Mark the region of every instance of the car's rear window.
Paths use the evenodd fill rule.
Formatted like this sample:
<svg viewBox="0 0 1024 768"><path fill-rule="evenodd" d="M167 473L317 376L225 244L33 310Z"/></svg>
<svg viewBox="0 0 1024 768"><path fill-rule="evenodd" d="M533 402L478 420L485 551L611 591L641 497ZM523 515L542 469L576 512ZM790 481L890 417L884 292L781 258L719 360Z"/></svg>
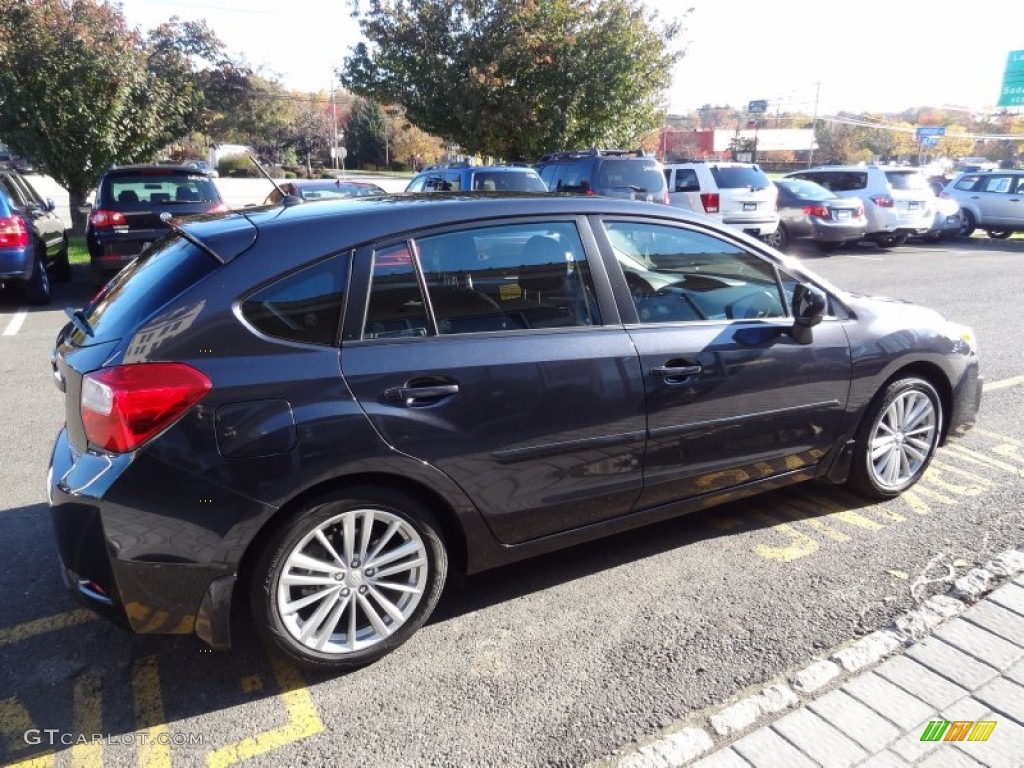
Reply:
<svg viewBox="0 0 1024 768"><path fill-rule="evenodd" d="M924 190L930 188L924 176L918 172L910 171L888 171L884 174L893 190Z"/></svg>
<svg viewBox="0 0 1024 768"><path fill-rule="evenodd" d="M222 201L214 182L206 175L198 171L190 174L153 172L142 174L107 176L101 195L105 204L154 204L158 205L198 203L202 202L215 203Z"/></svg>
<svg viewBox="0 0 1024 768"><path fill-rule="evenodd" d="M480 191L516 191L547 192L547 187L536 172L530 170L507 172L479 171L473 174L473 190Z"/></svg>
<svg viewBox="0 0 1024 768"><path fill-rule="evenodd" d="M666 189L666 182L660 166L653 160L647 161L640 159L619 159L614 158L602 160L597 184L603 188L627 188L637 192L657 193L662 192Z"/></svg>
<svg viewBox="0 0 1024 768"><path fill-rule="evenodd" d="M86 344L120 338L135 332L143 321L180 293L219 266L212 257L176 234L170 234L157 242L113 278L106 288L84 309L84 315L94 334L89 340L76 335L75 343Z"/></svg>
<svg viewBox="0 0 1024 768"><path fill-rule="evenodd" d="M718 188L731 189L749 187L757 189L769 187L770 182L767 176L757 167L745 166L720 166L714 165L709 168Z"/></svg>
<svg viewBox="0 0 1024 768"><path fill-rule="evenodd" d="M800 179L775 180L776 185L792 194L805 200L818 201L829 200L835 198L835 195L827 189L816 183Z"/></svg>

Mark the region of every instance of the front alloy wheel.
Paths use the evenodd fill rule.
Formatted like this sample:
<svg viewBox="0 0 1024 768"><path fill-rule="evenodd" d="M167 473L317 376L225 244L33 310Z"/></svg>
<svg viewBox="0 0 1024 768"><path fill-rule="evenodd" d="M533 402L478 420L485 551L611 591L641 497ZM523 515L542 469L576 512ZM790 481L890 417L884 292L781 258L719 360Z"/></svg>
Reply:
<svg viewBox="0 0 1024 768"><path fill-rule="evenodd" d="M857 490L867 496L878 499L890 498L906 490L918 481L930 463L938 446L942 420L941 404L935 389L927 381L915 377L897 381L888 386L881 397L871 407L858 434L856 452L849 482Z"/></svg>
<svg viewBox="0 0 1024 768"><path fill-rule="evenodd" d="M390 492L374 491L316 504L291 522L257 567L264 578L253 594L254 611L266 636L284 655L302 666L320 670L344 669L370 663L390 652L415 632L437 604L447 569L446 553L430 513L413 500Z"/></svg>

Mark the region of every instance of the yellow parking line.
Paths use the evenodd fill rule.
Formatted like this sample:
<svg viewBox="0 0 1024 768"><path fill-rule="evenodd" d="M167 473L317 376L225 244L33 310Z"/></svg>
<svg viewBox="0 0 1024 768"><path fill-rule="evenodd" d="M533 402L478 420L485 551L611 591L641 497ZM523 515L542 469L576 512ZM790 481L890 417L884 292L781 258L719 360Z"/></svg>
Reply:
<svg viewBox="0 0 1024 768"><path fill-rule="evenodd" d="M755 512L754 515L773 530L778 532L790 539L794 543L784 547L774 547L762 544L757 544L752 548L755 553L764 558L784 563L788 563L816 552L820 547L817 541L797 530L792 526L762 512Z"/></svg>
<svg viewBox="0 0 1024 768"><path fill-rule="evenodd" d="M951 497L945 495L933 489L928 487L922 483L919 483L914 486L914 493L927 497L935 501L946 504L954 505L958 502Z"/></svg>
<svg viewBox="0 0 1024 768"><path fill-rule="evenodd" d="M84 609L77 609L49 617L30 621L0 630L0 646L14 643L41 634L69 627L96 619L96 614Z"/></svg>
<svg viewBox="0 0 1024 768"><path fill-rule="evenodd" d="M971 432L986 436L1000 441L1022 446L1024 446L1024 442L1015 438L992 432L988 430L978 427L974 427Z"/></svg>
<svg viewBox="0 0 1024 768"><path fill-rule="evenodd" d="M167 740L168 729L166 725L161 693L159 670L156 656L149 656L134 663L133 668L132 681L135 712L138 730L146 735L137 739L139 765L143 768L167 768L171 765L169 744L158 742Z"/></svg>
<svg viewBox="0 0 1024 768"><path fill-rule="evenodd" d="M840 521L852 526L872 531L880 530L883 526L877 522L815 493L805 495L805 502L815 505L827 511L829 517Z"/></svg>
<svg viewBox="0 0 1024 768"><path fill-rule="evenodd" d="M836 541L843 542L851 540L848 535L826 524L815 516L820 510L813 510L805 511L796 500L791 500L789 504L781 504L774 506L791 518L798 521Z"/></svg>
<svg viewBox="0 0 1024 768"><path fill-rule="evenodd" d="M920 515L930 514L932 511L929 505L920 498L915 489L906 491L900 496L914 512Z"/></svg>
<svg viewBox="0 0 1024 768"><path fill-rule="evenodd" d="M1020 475L1020 468L1014 466L990 457L986 455L958 445L948 445L944 450L949 454L952 454L962 460L979 465L1002 470L1016 475Z"/></svg>
<svg viewBox="0 0 1024 768"><path fill-rule="evenodd" d="M323 731L324 727L304 681L294 668L275 658L270 658L275 678L282 692L279 696L287 713L287 721L283 726L260 733L218 749L208 755L207 762L208 768L224 768L258 755L263 754Z"/></svg>
<svg viewBox="0 0 1024 768"><path fill-rule="evenodd" d="M98 670L89 670L80 675L74 683L73 694L73 721L75 733L88 736L101 733L102 721L101 679ZM70 750L71 764L74 768L102 768L103 760L103 747L101 743L88 742L75 744Z"/></svg>
<svg viewBox="0 0 1024 768"><path fill-rule="evenodd" d="M23 752L28 746L25 740L26 733L37 727L28 712L16 697L0 700L0 740L5 746L8 754ZM55 757L52 751L44 754L16 761L9 764L11 768L15 766L19 768L50 768L55 765Z"/></svg>
<svg viewBox="0 0 1024 768"><path fill-rule="evenodd" d="M1020 384L1024 384L1024 376L1017 376L999 381L985 384L984 389L985 392L1016 386Z"/></svg>

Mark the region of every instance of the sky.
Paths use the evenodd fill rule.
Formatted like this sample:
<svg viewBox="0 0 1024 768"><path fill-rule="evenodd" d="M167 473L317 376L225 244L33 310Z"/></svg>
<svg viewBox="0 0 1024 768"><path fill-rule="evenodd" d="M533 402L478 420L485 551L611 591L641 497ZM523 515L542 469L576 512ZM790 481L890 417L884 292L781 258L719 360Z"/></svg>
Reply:
<svg viewBox="0 0 1024 768"><path fill-rule="evenodd" d="M666 100L670 113L688 112L705 104L743 106L754 100L767 100L769 113L795 111L827 115L842 111L893 112L916 106L959 107L972 111L991 111L996 102L1008 51L1024 49L1024 7L1016 0L975 0L967 5L946 0L855 0L841 3L827 0L681 0L645 0L649 8L670 19L692 5L692 12L683 18L682 46L686 53L675 69ZM185 19L205 19L233 55L243 55L250 65L277 76L286 87L306 91L330 90L334 72L350 47L362 39L348 0L122 0L123 12L130 23L147 30L175 15Z"/></svg>

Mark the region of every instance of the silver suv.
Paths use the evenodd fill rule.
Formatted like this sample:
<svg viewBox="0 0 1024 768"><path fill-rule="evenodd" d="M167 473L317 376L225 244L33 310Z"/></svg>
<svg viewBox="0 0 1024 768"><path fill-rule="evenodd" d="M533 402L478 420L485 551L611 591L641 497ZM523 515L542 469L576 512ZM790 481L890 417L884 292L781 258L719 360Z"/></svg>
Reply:
<svg viewBox="0 0 1024 768"><path fill-rule="evenodd" d="M1015 232L1024 230L1024 170L1002 170L997 171L965 173L953 180L942 192L942 197L952 198L960 204L962 211L962 223L960 233L967 237L977 228L985 229L990 238L1006 239Z"/></svg>
<svg viewBox="0 0 1024 768"><path fill-rule="evenodd" d="M775 233L779 224L777 209L777 190L759 166L746 163L690 161L691 162L665 164L664 169L671 205L709 216L757 237L766 237Z"/></svg>
<svg viewBox="0 0 1024 768"><path fill-rule="evenodd" d="M932 227L936 206L936 198L925 177L917 168L870 165L824 166L788 174L786 178L803 179L817 183L841 197L858 198L863 202L868 223L865 239L871 240L884 248L902 245L910 235L925 235Z"/></svg>

